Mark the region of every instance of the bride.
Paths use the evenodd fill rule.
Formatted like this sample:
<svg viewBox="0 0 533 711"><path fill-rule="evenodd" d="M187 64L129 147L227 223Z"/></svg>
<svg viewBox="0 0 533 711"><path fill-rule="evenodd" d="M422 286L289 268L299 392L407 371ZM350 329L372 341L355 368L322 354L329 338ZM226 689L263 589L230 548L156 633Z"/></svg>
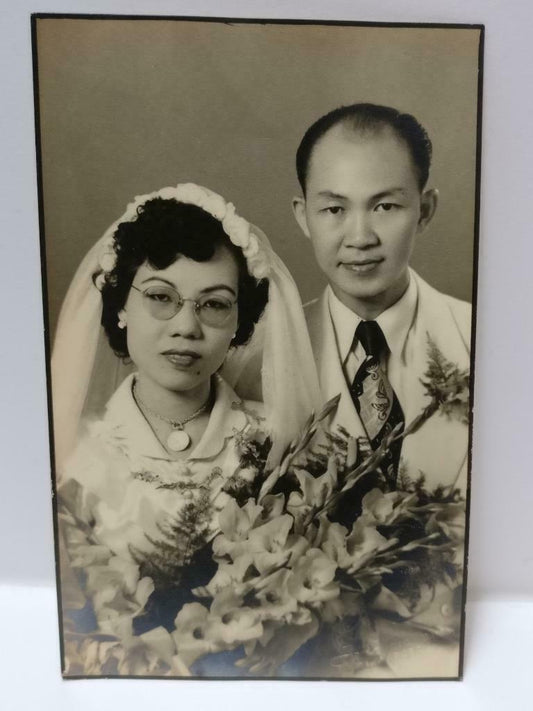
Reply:
<svg viewBox="0 0 533 711"><path fill-rule="evenodd" d="M274 466L311 411L320 404L318 383L296 284L261 232L235 213L233 205L211 191L190 183L136 198L89 252L74 278L61 313L52 361L54 435L61 557L60 576L65 642L65 674L110 672L93 646L95 632L111 645L120 638L121 650L114 660L120 673L150 673L150 650L163 659L159 629L170 626L177 609L209 573L195 557L217 531L217 514L226 503L228 488L249 484L257 473L251 450L267 469ZM133 672L127 647L138 649L141 636L143 640L143 663ZM245 397L262 385L264 404ZM114 389L103 411L98 402ZM184 582L192 569L201 577ZM254 377L260 360L262 384ZM133 372L124 375L126 362ZM101 324L108 344L103 343Z"/></svg>

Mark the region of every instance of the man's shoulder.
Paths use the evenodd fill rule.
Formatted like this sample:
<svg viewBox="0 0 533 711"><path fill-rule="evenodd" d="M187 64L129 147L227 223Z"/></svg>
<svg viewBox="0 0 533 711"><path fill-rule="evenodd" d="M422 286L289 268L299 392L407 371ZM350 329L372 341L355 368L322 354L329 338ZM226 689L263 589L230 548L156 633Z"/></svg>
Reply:
<svg viewBox="0 0 533 711"><path fill-rule="evenodd" d="M469 318L471 317L472 309L471 303L457 298L443 292L441 292L434 288L430 287L434 291L435 297L441 300L451 312L459 317Z"/></svg>
<svg viewBox="0 0 533 711"><path fill-rule="evenodd" d="M470 303L439 291L421 278L418 274L414 273L417 282L419 297L419 311L422 311L433 320L435 316L434 326L438 326L439 322L438 316L449 314L461 332L465 337L470 334L472 313L472 307Z"/></svg>

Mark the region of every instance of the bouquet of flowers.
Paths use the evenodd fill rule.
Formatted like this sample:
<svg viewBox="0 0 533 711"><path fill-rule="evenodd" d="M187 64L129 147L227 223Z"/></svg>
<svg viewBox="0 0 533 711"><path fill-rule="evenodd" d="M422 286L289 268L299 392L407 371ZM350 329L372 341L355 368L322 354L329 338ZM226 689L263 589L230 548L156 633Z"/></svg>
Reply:
<svg viewBox="0 0 533 711"><path fill-rule="evenodd" d="M202 512L189 511L190 535L187 558L172 565L172 553L184 548L166 541L161 549L172 577L200 566L206 582L195 587L198 576L180 577L190 581L189 601L180 598L172 624L134 635L131 626L121 635L83 637L74 644L71 656L87 672L88 649L95 668L118 669L118 673L163 675L210 674L208 661L224 652L241 676L291 675L296 663L298 676L355 676L387 664L387 637L391 629L414 630L443 641L458 642L462 586L465 501L453 487L426 490L423 473L414 481L402 469L394 482L384 470L384 461L393 442L414 432L438 410L450 417L468 418L468 374L446 361L431 342L425 384L430 400L425 410L402 431L398 427L385 436L375 452L364 439L352 438L347 431L329 432L322 425L339 399L328 402L321 412L311 416L299 438L291 444L279 465L272 472L265 469L268 440L257 432L241 440L241 467L226 485L227 503L218 516L219 530L209 541L198 535Z"/></svg>

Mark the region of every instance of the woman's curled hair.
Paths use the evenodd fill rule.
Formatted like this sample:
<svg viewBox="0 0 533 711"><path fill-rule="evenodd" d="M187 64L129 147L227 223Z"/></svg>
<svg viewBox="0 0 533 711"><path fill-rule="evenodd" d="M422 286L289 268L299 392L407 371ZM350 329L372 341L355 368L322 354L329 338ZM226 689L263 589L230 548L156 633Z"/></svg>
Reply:
<svg viewBox="0 0 533 711"><path fill-rule="evenodd" d="M232 244L223 229L221 222L199 207L172 199L154 198L138 207L136 220L119 223L114 235L115 266L107 276L101 292L103 302L102 323L111 347L118 357L129 358L126 331L118 327L118 313L124 308L135 275L139 267L145 263L157 270L167 269L180 255L202 263L211 259L218 247L225 246L234 256L238 266L238 327L231 346L240 346L249 340L268 300L268 280L264 279L258 282L248 271L246 260L240 248Z"/></svg>

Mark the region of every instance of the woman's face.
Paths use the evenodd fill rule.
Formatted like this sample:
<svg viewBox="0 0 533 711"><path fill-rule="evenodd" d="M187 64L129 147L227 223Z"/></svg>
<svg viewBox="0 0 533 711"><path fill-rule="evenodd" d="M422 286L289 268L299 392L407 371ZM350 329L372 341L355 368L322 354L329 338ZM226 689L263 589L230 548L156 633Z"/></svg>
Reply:
<svg viewBox="0 0 533 711"><path fill-rule="evenodd" d="M180 255L167 269L155 270L145 263L137 270L124 308L119 315L127 322L127 343L129 353L145 386L180 392L201 388L222 365L238 325L238 309L236 303L230 308L226 319L222 325L206 325L192 300L204 302L209 297L207 310L216 309L222 304L236 302L238 294L238 267L235 258L225 247L219 247L211 259L202 263ZM167 320L160 320L153 315L154 301L158 302L157 311L162 303L170 303L175 292L186 300L177 313Z"/></svg>

